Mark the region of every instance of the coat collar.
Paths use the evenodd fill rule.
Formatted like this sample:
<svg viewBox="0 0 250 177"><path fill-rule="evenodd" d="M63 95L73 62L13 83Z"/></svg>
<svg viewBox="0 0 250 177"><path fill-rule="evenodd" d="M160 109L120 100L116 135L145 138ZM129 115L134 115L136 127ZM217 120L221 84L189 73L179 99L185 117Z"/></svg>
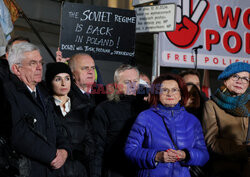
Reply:
<svg viewBox="0 0 250 177"><path fill-rule="evenodd" d="M150 108L154 110L152 111L156 111L161 115L165 117L172 117L174 118L180 114L184 111L185 111L185 108L183 106L179 106L178 109L168 109L164 108L164 106L160 104L159 104L155 107Z"/></svg>
<svg viewBox="0 0 250 177"><path fill-rule="evenodd" d="M39 86L36 86L37 99L41 101L40 102L33 98L31 93L25 84L15 75L11 73L10 76L11 80L15 87L17 91L22 93L24 94L36 104L42 109L45 109L45 103L46 105L44 97L39 88Z"/></svg>

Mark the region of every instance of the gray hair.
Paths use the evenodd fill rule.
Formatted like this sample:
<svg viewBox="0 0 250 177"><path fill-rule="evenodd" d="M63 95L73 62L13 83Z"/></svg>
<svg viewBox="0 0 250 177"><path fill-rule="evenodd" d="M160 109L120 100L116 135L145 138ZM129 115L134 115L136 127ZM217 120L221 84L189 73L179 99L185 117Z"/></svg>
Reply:
<svg viewBox="0 0 250 177"><path fill-rule="evenodd" d="M10 47L9 52L8 60L9 64L10 71L13 73L12 69L11 69L14 64L21 64L21 63L25 58L24 53L29 52L35 51L38 50L40 52L39 48L35 45L31 43L25 42L20 42L22 43L15 44Z"/></svg>
<svg viewBox="0 0 250 177"><path fill-rule="evenodd" d="M138 75L139 78L139 73L140 75L138 68L134 66L132 66L128 64L124 64L122 65L115 70L114 77L114 82L117 83L119 82L120 78L120 73L126 71L126 70L130 70L133 69L137 71Z"/></svg>
<svg viewBox="0 0 250 177"><path fill-rule="evenodd" d="M117 83L119 82L120 78L120 73L124 72L124 71L133 69L137 71L138 75L139 78L139 71L137 67L126 64L124 64L122 65L115 70L114 77L114 82ZM119 93L118 88L114 88L114 90L110 93L112 94L107 94L108 100L113 100L117 102L120 101L120 97L118 93Z"/></svg>
<svg viewBox="0 0 250 177"><path fill-rule="evenodd" d="M85 53L76 53L78 54L74 54L70 59L68 63L69 66L72 72L75 70L75 67L77 63L75 62L77 61L75 61L78 56L88 56L92 58L89 54Z"/></svg>

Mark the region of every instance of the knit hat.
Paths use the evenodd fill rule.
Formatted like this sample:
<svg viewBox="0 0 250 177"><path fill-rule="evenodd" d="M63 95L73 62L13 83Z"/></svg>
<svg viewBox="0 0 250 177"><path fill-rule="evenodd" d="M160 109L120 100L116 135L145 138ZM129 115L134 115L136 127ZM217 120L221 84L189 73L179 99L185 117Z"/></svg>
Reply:
<svg viewBox="0 0 250 177"><path fill-rule="evenodd" d="M224 80L228 78L232 75L236 73L242 72L247 71L245 72L250 72L250 64L242 62L235 62L237 63L233 63L226 67L224 71L218 76L218 80Z"/></svg>
<svg viewBox="0 0 250 177"><path fill-rule="evenodd" d="M60 62L55 62L57 63L49 63L46 65L46 69L45 78L46 84L49 90L52 91L52 81L57 74L62 73L68 73L70 75L71 83L73 82L72 72L71 71L68 65L64 63Z"/></svg>

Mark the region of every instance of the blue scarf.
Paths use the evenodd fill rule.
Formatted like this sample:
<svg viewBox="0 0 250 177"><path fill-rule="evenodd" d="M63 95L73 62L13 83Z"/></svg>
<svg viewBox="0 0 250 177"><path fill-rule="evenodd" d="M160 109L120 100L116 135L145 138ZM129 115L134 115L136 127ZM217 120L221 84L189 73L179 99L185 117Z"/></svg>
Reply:
<svg viewBox="0 0 250 177"><path fill-rule="evenodd" d="M231 95L229 91L228 90L224 91L223 91L225 87L223 85L222 87L217 89L215 93L212 97L212 99L219 107L223 109L228 113L235 116L244 117L249 117L249 111L247 105L250 99L250 94L249 96L250 90L249 88L248 88L245 93L239 96L233 97Z"/></svg>

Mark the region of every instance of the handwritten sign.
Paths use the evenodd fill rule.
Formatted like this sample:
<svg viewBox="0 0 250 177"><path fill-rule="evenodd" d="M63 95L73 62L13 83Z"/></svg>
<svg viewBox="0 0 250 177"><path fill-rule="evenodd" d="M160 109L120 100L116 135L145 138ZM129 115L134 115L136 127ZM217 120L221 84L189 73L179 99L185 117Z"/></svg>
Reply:
<svg viewBox="0 0 250 177"><path fill-rule="evenodd" d="M94 59L103 60L123 61L133 59L135 55L135 28L136 22L135 11L121 9L102 7L93 6L81 4L65 2L62 6L61 30L60 37L60 47L64 57L69 57L77 53L87 53L91 55Z"/></svg>
<svg viewBox="0 0 250 177"><path fill-rule="evenodd" d="M136 23L136 31L137 33L150 32L152 32L173 31L175 28L175 13L176 5L174 4L167 4L163 5L149 6L135 8L137 20Z"/></svg>

